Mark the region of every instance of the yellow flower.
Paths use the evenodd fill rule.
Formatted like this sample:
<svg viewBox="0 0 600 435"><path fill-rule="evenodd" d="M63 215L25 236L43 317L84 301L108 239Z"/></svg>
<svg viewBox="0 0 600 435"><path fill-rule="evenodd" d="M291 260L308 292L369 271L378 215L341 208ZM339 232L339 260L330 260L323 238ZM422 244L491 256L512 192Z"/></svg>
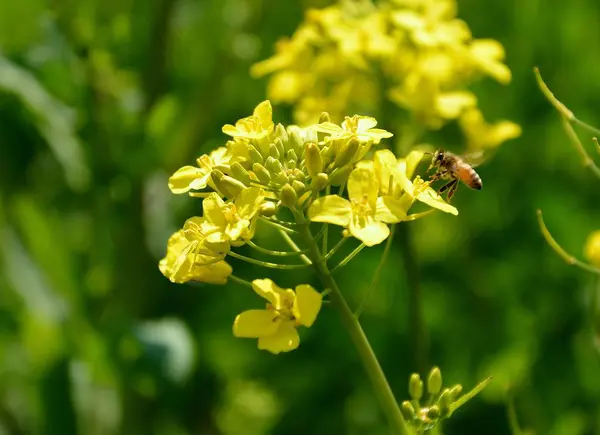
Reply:
<svg viewBox="0 0 600 435"><path fill-rule="evenodd" d="M512 77L510 69L501 62L504 60L505 54L503 46L497 41L489 39L480 39L472 42L469 48L473 61L486 73L501 83L506 84L510 82Z"/></svg>
<svg viewBox="0 0 600 435"><path fill-rule="evenodd" d="M459 124L467 139L467 147L473 151L495 148L508 140L516 138L521 135L521 130L520 126L510 121L502 121L492 124L486 123L481 112L477 108L473 108L463 113L459 120Z"/></svg>
<svg viewBox="0 0 600 435"><path fill-rule="evenodd" d="M174 283L183 283L189 281L196 281L214 284L225 284L229 275L233 272L231 266L222 259L224 255L216 255L211 251L206 249L202 249L202 242L197 238L191 241L187 238L184 230L182 229L173 234L169 239L167 246L167 252L165 257L159 263L159 268L162 273Z"/></svg>
<svg viewBox="0 0 600 435"><path fill-rule="evenodd" d="M319 198L310 206L308 213L311 221L329 223L348 228L350 234L361 241L367 246L372 246L380 243L388 237L389 231L387 224L396 223L406 219L406 209L399 201L392 197L378 197L379 186L373 169L360 167L353 170L348 181L348 188L349 200L336 195L330 195Z"/></svg>
<svg viewBox="0 0 600 435"><path fill-rule="evenodd" d="M263 202L265 197L263 189L255 187L250 187L242 190L233 202L226 202L221 199L218 194L212 193L203 200L204 217L211 233L207 235L208 242L228 242L235 246L240 246L253 237L255 228L255 224L259 209Z"/></svg>
<svg viewBox="0 0 600 435"><path fill-rule="evenodd" d="M426 182L418 176L412 181L409 179L424 154L422 151L413 151L408 155L406 159L399 159L397 167L393 170L393 175L402 188L403 192L402 198L403 202L408 203L408 207L416 201L422 202L432 207L447 213L458 215L458 210L453 206L445 202L441 196Z"/></svg>
<svg viewBox="0 0 600 435"><path fill-rule="evenodd" d="M392 133L382 129L373 128L377 125L376 119L366 116L355 115L352 117L346 117L341 126L328 122L324 122L313 126L313 130L330 135L330 139L348 139L355 137L361 142L372 142L377 145L382 139L393 137Z"/></svg>
<svg viewBox="0 0 600 435"><path fill-rule="evenodd" d="M222 132L235 138L252 139L262 139L269 135L274 130L274 124L272 120L272 107L270 101L266 100L257 105L252 115L237 121L235 126L228 124L223 127Z"/></svg>
<svg viewBox="0 0 600 435"><path fill-rule="evenodd" d="M210 174L213 168L218 165L229 163L231 157L226 147L219 147L211 152L209 155L203 155L197 159L198 167L190 166L184 166L174 173L169 179L169 187L174 194L179 194L186 193L190 190L201 190L207 187L207 184L210 178Z"/></svg>
<svg viewBox="0 0 600 435"><path fill-rule="evenodd" d="M258 338L258 349L267 350L275 354L296 349L299 344L299 336L296 328L300 326L310 327L314 323L322 305L322 295L309 285L297 285L294 293L293 289L283 289L279 287L270 279L256 279L251 284L256 293L268 301L267 307L263 310L247 310L236 317L233 327L233 332L236 337L251 338Z"/></svg>
<svg viewBox="0 0 600 435"><path fill-rule="evenodd" d="M600 229L591 233L588 237L585 247L584 252L587 259L595 266L600 268Z"/></svg>

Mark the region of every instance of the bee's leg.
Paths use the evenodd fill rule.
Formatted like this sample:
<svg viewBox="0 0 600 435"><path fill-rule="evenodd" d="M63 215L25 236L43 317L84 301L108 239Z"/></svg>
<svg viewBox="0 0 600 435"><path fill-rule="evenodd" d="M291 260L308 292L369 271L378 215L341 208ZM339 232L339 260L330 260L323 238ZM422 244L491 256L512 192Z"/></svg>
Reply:
<svg viewBox="0 0 600 435"><path fill-rule="evenodd" d="M453 179L439 189L439 193L441 194L447 191L447 197L448 203L456 191L458 184L458 179Z"/></svg>
<svg viewBox="0 0 600 435"><path fill-rule="evenodd" d="M448 200L450 200L452 198L456 191L459 185L458 180L457 181L456 179L454 184L450 189L449 187L448 194Z"/></svg>
<svg viewBox="0 0 600 435"><path fill-rule="evenodd" d="M448 172L447 170L439 170L439 171L433 174L429 179L430 182L434 182L444 177Z"/></svg>

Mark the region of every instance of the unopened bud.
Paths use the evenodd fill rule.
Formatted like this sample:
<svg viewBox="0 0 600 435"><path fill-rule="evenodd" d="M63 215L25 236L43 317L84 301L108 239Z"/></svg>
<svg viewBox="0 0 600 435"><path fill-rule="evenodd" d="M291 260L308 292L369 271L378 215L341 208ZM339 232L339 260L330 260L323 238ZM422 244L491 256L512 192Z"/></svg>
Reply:
<svg viewBox="0 0 600 435"><path fill-rule="evenodd" d="M296 169L297 167L297 161L295 160L288 160L286 164L287 168L290 169Z"/></svg>
<svg viewBox="0 0 600 435"><path fill-rule="evenodd" d="M296 181L304 182L306 178L306 177L303 171L297 168L292 171L292 175L293 179L298 180Z"/></svg>
<svg viewBox="0 0 600 435"><path fill-rule="evenodd" d="M460 395L461 395L463 390L463 386L460 384L458 384L456 385L450 389L450 393L451 401L452 402L456 401Z"/></svg>
<svg viewBox="0 0 600 435"><path fill-rule="evenodd" d="M285 149L282 140L279 138L275 138L274 143L279 153L280 158L284 156L285 154Z"/></svg>
<svg viewBox="0 0 600 435"><path fill-rule="evenodd" d="M320 153L322 158L324 167L325 167L331 163L334 157L332 148L329 146L323 146L321 149Z"/></svg>
<svg viewBox="0 0 600 435"><path fill-rule="evenodd" d="M264 159L262 155L254 146L250 145L247 146L249 156L252 162L262 164L264 163Z"/></svg>
<svg viewBox="0 0 600 435"><path fill-rule="evenodd" d="M318 176L313 177L311 181L311 189L314 190L319 191L326 187L327 186L329 182L329 178L327 174L323 173L320 173L316 175Z"/></svg>
<svg viewBox="0 0 600 435"><path fill-rule="evenodd" d="M411 403L408 401L403 401L401 405L401 411L404 417L407 421L412 421L415 417L415 410Z"/></svg>
<svg viewBox="0 0 600 435"><path fill-rule="evenodd" d="M302 148L303 141L298 130L294 129L290 129L292 130L288 133L289 137L289 149L293 149L298 153Z"/></svg>
<svg viewBox="0 0 600 435"><path fill-rule="evenodd" d="M427 390L430 395L436 395L440 392L442 385L442 377L440 369L438 367L434 367L430 372L427 381Z"/></svg>
<svg viewBox="0 0 600 435"><path fill-rule="evenodd" d="M433 405L427 412L427 418L430 420L434 420L432 421L439 419L440 415L440 410L438 406L437 405Z"/></svg>
<svg viewBox="0 0 600 435"><path fill-rule="evenodd" d="M266 159L265 166L268 169L272 175L280 174L283 170L283 168L280 161L275 158L271 156L270 156Z"/></svg>
<svg viewBox="0 0 600 435"><path fill-rule="evenodd" d="M353 168L349 165L340 168L336 168L330 175L329 178L330 184L335 186L339 186L346 182L352 169Z"/></svg>
<svg viewBox="0 0 600 435"><path fill-rule="evenodd" d="M269 156L277 160L281 157L281 155L277 147L274 143L271 143L269 146Z"/></svg>
<svg viewBox="0 0 600 435"><path fill-rule="evenodd" d="M225 175L220 171L215 169L211 171L210 177L215 188L224 195L228 197L232 196L225 186L223 185L222 180L223 179Z"/></svg>
<svg viewBox="0 0 600 435"><path fill-rule="evenodd" d="M418 373L413 373L410 377L409 383L409 387L408 389L410 397L415 400L420 400L423 395L423 383Z"/></svg>
<svg viewBox="0 0 600 435"><path fill-rule="evenodd" d="M600 229L591 233L588 237L586 242L584 252L585 252L585 256L595 267L600 267Z"/></svg>
<svg viewBox="0 0 600 435"><path fill-rule="evenodd" d="M270 201L266 201L261 204L259 208L259 214L262 216L269 217L273 216L278 212L278 208L276 204L274 202Z"/></svg>
<svg viewBox="0 0 600 435"><path fill-rule="evenodd" d="M295 208L297 201L297 193L291 185L287 184L282 187L280 195L281 203L285 206L289 208Z"/></svg>
<svg viewBox="0 0 600 435"><path fill-rule="evenodd" d="M449 389L444 389L439 398L437 403L440 409L440 414L443 418L444 417L448 415L450 409L450 405L452 402L451 394Z"/></svg>
<svg viewBox="0 0 600 435"><path fill-rule="evenodd" d="M301 195L306 189L306 188L305 184L299 181L295 180L292 182L292 186L298 195Z"/></svg>
<svg viewBox="0 0 600 435"><path fill-rule="evenodd" d="M253 171L258 179L261 183L266 185L267 184L271 181L271 176L269 172L262 164L258 163L253 163L252 168Z"/></svg>
<svg viewBox="0 0 600 435"><path fill-rule="evenodd" d="M323 161L321 156L319 147L314 143L307 143L305 147L305 152L304 156L305 160L305 165L307 169L310 176L313 177L315 176L323 171Z"/></svg>
<svg viewBox="0 0 600 435"><path fill-rule="evenodd" d="M227 175L225 175L221 178L220 182L222 186L225 190L225 192L229 198L237 196L242 190L247 187L241 182Z"/></svg>
<svg viewBox="0 0 600 435"><path fill-rule="evenodd" d="M286 171L282 171L275 176L274 180L277 184L282 185L286 184L292 181L288 175L287 175Z"/></svg>
<svg viewBox="0 0 600 435"><path fill-rule="evenodd" d="M242 182L246 185L249 186L251 180L250 175L246 169L238 162L234 162L230 167L231 175L235 178Z"/></svg>
<svg viewBox="0 0 600 435"><path fill-rule="evenodd" d="M322 123L326 122L330 122L330 117L328 112L322 112L319 117L319 124Z"/></svg>
<svg viewBox="0 0 600 435"><path fill-rule="evenodd" d="M298 205L303 208L306 204L309 199L310 199L312 195L312 191L309 190L302 194L298 200Z"/></svg>
<svg viewBox="0 0 600 435"><path fill-rule="evenodd" d="M355 155L359 147L360 143L356 137L352 137L338 153L335 159L335 166L340 167L345 165L351 161Z"/></svg>
<svg viewBox="0 0 600 435"><path fill-rule="evenodd" d="M298 161L298 157L296 153L293 149L289 149L286 153L286 156L288 160Z"/></svg>
<svg viewBox="0 0 600 435"><path fill-rule="evenodd" d="M284 144L288 142L289 138L284 126L280 123L278 123L275 128L275 129L274 133L276 137L281 139Z"/></svg>

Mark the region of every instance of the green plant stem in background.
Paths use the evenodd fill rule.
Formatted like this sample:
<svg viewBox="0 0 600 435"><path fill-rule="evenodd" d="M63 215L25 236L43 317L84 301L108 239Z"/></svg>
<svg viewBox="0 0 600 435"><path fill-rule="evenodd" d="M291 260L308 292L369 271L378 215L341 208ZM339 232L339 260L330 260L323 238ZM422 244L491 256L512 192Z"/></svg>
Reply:
<svg viewBox="0 0 600 435"><path fill-rule="evenodd" d="M571 265L576 266L588 272L594 273L600 275L600 269L597 268L583 262L582 262L566 252L556 241L552 236L548 230L544 222L541 210L538 210L537 213L538 221L542 234L549 245L567 264Z"/></svg>
<svg viewBox="0 0 600 435"><path fill-rule="evenodd" d="M268 268L286 270L290 270L306 268L310 264L283 264L273 263L255 259L250 257L245 256L232 251L230 251L226 254L234 258L245 261L249 263L261 266Z"/></svg>
<svg viewBox="0 0 600 435"><path fill-rule="evenodd" d="M519 424L515 408L513 399L509 398L507 405L507 413L508 421L511 433L511 435L523 435L523 432Z"/></svg>
<svg viewBox="0 0 600 435"><path fill-rule="evenodd" d="M409 335L411 343L411 353L414 359L414 370L418 372L425 372L427 367L428 339L423 313L422 294L419 275L419 269L412 240L411 228L407 225L401 225L399 231L399 243L401 248L403 260L403 265L409 294L408 303L408 310L407 314Z"/></svg>
<svg viewBox="0 0 600 435"><path fill-rule="evenodd" d="M297 222L301 225L299 229L301 238L306 245L309 251L308 255L321 282L325 288L330 291L331 306L338 311L342 322L357 350L364 367L368 374L381 406L388 419L389 423L395 434L402 435L410 435L411 432L401 413L396 400L381 367L359 322L348 305L336 283L314 239L309 227L302 214L296 213Z"/></svg>
<svg viewBox="0 0 600 435"><path fill-rule="evenodd" d="M600 135L600 130L582 121L575 117L574 113L558 100L542 79L539 69L536 66L534 73L539 86L542 92L548 100L561 115L563 127L571 142L581 157L584 166L589 168L596 176L600 178L600 170L588 154L572 126L572 123L583 128L596 135Z"/></svg>

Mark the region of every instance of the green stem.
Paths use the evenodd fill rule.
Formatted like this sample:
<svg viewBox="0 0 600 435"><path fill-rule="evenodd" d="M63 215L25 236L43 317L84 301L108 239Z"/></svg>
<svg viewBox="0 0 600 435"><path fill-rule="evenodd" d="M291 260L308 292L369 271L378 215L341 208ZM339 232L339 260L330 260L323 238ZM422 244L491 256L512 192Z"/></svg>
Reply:
<svg viewBox="0 0 600 435"><path fill-rule="evenodd" d="M332 274L336 272L347 264L359 253L364 249L365 245L362 243L346 257L336 266L331 270Z"/></svg>
<svg viewBox="0 0 600 435"><path fill-rule="evenodd" d="M309 266L309 264L301 264L297 265L289 264L281 264L268 262L259 260L239 254L230 250L227 255L247 262L253 264L261 266L268 268L284 270L289 270L300 269L305 268Z"/></svg>
<svg viewBox="0 0 600 435"><path fill-rule="evenodd" d="M345 237L342 237L336 245L327 253L322 252L322 255L324 255L324 259L327 260L331 258L341 247L346 241L349 238Z"/></svg>
<svg viewBox="0 0 600 435"><path fill-rule="evenodd" d="M395 398L378 361L358 320L353 314L336 283L313 237L308 224L302 215L297 212L296 220L301 225L299 229L302 239L309 249L308 255L311 260L320 280L325 288L331 291L330 296L331 304L338 312L343 324L358 352L364 367L370 378L376 394L392 428L395 434L402 435L410 435L411 432L401 413Z"/></svg>
<svg viewBox="0 0 600 435"><path fill-rule="evenodd" d="M362 313L374 290L378 285L380 276L390 251L394 237L396 225L392 225L391 228L390 234L386 242L385 248L372 280L368 290L362 302L355 312L355 317L358 319Z"/></svg>
<svg viewBox="0 0 600 435"><path fill-rule="evenodd" d="M232 274L232 275L229 276L229 280L230 280L239 284L246 286L252 287L252 283L251 282L244 279L236 276Z"/></svg>
<svg viewBox="0 0 600 435"><path fill-rule="evenodd" d="M246 241L247 245L260 252L266 254L273 256L285 257L294 256L298 256L303 254L307 251L300 251L302 250L296 251L274 251L260 246L251 241Z"/></svg>
<svg viewBox="0 0 600 435"><path fill-rule="evenodd" d="M280 230L290 234L297 234L298 232L280 223L275 222L263 217L259 217L259 220L264 223Z"/></svg>
<svg viewBox="0 0 600 435"><path fill-rule="evenodd" d="M292 249L296 252L303 252L297 245L294 240L293 240L289 234L280 229L279 228L279 232L281 236ZM308 257L304 254L303 253L300 257L301 261L306 264L310 266L311 262Z"/></svg>

